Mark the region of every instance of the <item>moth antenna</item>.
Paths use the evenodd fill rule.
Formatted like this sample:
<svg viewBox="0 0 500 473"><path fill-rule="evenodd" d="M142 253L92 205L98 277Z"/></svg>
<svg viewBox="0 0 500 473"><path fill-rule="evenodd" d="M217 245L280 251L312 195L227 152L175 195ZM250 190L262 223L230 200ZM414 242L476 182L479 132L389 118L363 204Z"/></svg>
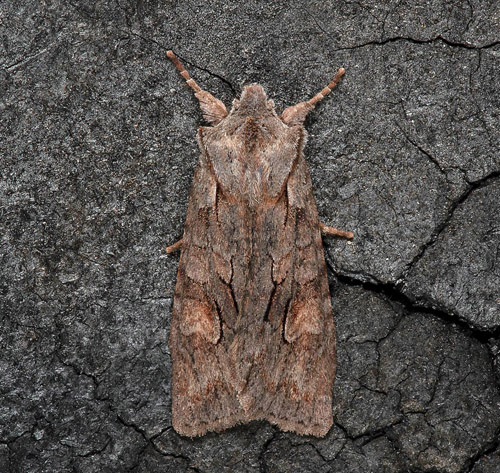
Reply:
<svg viewBox="0 0 500 473"><path fill-rule="evenodd" d="M216 125L228 115L225 105L221 101L205 90L201 89L194 79L193 80L179 59L171 49L166 54L168 58L169 58L185 80L187 84L195 93L196 98L199 100L201 110L206 121L211 124Z"/></svg>
<svg viewBox="0 0 500 473"><path fill-rule="evenodd" d="M317 94L307 102L310 105L314 106L320 101L324 99L327 95L331 93L333 89L337 86L345 72L345 68L339 68L338 72L329 84Z"/></svg>
<svg viewBox="0 0 500 473"><path fill-rule="evenodd" d="M168 50L166 54L167 56L172 62L181 75L185 80L188 86L192 88L195 92L199 92L202 90L195 81L195 80L191 78L188 72L183 65L179 59L172 50Z"/></svg>
<svg viewBox="0 0 500 473"><path fill-rule="evenodd" d="M345 72L345 68L340 68L337 72L335 76L329 84L317 94L308 101L306 102L301 102L285 109L281 116L282 121L290 126L301 124L303 123L308 113L313 110L317 103L324 99L337 86Z"/></svg>

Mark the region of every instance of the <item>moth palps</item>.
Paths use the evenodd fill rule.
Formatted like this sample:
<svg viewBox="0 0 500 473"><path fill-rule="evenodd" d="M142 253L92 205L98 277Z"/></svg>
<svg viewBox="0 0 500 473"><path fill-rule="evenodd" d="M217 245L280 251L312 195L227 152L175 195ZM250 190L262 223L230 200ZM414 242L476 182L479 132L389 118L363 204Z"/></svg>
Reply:
<svg viewBox="0 0 500 473"><path fill-rule="evenodd" d="M172 360L172 423L177 432L186 436L197 436L254 420L267 420L283 430L305 435L324 436L332 425L332 394L336 364L335 332L321 234L353 238L352 233L328 227L319 222L308 169L303 154L306 132L303 126L307 113L335 87L345 72L341 68L327 87L310 100L288 108L279 116L261 86L256 84L246 86L229 113L222 102L200 88L189 75L173 52L169 51L168 56L194 91L205 119L210 125L199 129L198 138L201 154L191 189L183 239L167 248L168 252L181 248L173 307L169 343Z"/></svg>

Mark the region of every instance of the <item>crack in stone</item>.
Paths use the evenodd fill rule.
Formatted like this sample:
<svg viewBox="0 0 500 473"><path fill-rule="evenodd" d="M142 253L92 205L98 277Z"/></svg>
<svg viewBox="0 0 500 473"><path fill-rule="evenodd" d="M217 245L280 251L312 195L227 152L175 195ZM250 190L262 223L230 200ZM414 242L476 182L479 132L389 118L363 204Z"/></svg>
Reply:
<svg viewBox="0 0 500 473"><path fill-rule="evenodd" d="M83 376L92 380L94 386L94 390L98 389L100 383L95 375L87 373L80 369L76 366L68 362L64 361L59 353L59 347L55 352L55 356L60 363L64 366L68 368L72 369L76 376ZM100 401L103 399L99 399L96 395L95 399Z"/></svg>
<svg viewBox="0 0 500 473"><path fill-rule="evenodd" d="M36 426L36 422L35 424L31 425L30 429L26 430L10 439L2 439L0 440L0 444L6 445L9 449L10 450L11 449L10 444L14 443L21 438L27 434L32 434Z"/></svg>
<svg viewBox="0 0 500 473"><path fill-rule="evenodd" d="M404 419L403 414L400 419L388 425L381 428L368 431L358 435L350 435L345 427L341 424L336 421L335 426L339 428L343 433L346 439L351 441L354 445L355 443L360 442L359 446L363 447L376 439L382 437L387 439L393 446L397 450L399 449L394 446L394 440L391 435L390 432L392 428L402 423ZM346 443L344 445L333 459L329 461L329 463L333 462L340 454L344 450Z"/></svg>
<svg viewBox="0 0 500 473"><path fill-rule="evenodd" d="M407 264L405 269L402 271L402 275L398 280L398 286L402 286L413 268L422 258L426 252L438 239L441 234L445 231L453 217L455 212L469 197L473 191L488 185L497 178L500 177L500 171L495 171L476 181L465 181L470 185L458 198L453 201L449 209L446 216L441 223L436 228L426 243L424 243L415 257Z"/></svg>
<svg viewBox="0 0 500 473"><path fill-rule="evenodd" d="M268 450L269 446L275 439L277 435L277 434L276 430L273 430L273 432L270 438L266 440L262 446L262 448L258 456L259 468L259 472L262 473L267 473L267 469L266 464L264 457L265 454Z"/></svg>
<svg viewBox="0 0 500 473"><path fill-rule="evenodd" d="M37 52L26 56L9 65L0 65L5 71L9 72L13 72L19 69L33 60L49 52L60 44L65 40L65 28L62 28L57 31L53 35L56 39L48 44L48 45ZM75 47L83 43L85 41L77 41L74 43L68 45L71 47Z"/></svg>
<svg viewBox="0 0 500 473"><path fill-rule="evenodd" d="M330 35L330 32L324 29L324 28L319 22L313 14L304 6L302 9L314 22L321 32L325 34Z"/></svg>
<svg viewBox="0 0 500 473"><path fill-rule="evenodd" d="M416 313L420 313L433 316L447 323L453 324L460 328L464 333L480 342L482 345L486 344L491 338L500 337L500 327L493 330L487 330L480 327L471 326L468 321L461 318L457 315L449 313L440 309L421 305L400 291L399 285L393 283L371 282L354 278L348 274L343 274L336 271L331 265L327 257L327 264L330 269L335 275L339 282L351 287L361 287L370 292L384 296L386 300L393 304L399 305L407 314Z"/></svg>
<svg viewBox="0 0 500 473"><path fill-rule="evenodd" d="M493 330L485 330L470 326L467 322L458 317L436 308L422 307L417 304L404 294L399 291L395 285L390 283L384 284L383 283L375 284L367 282L362 282L345 275L337 274L336 276L339 281L347 286L356 287L361 287L366 290L374 293L382 295L392 304L396 304L402 307L407 314L418 313L426 314L437 318L447 324L453 325L460 329L465 335L477 341L482 345L487 347L492 372L496 374L495 365L495 359L496 357L488 343L491 339L500 338L500 328ZM498 440L493 445L489 445L486 451L477 455L476 462L481 457L494 450L500 446L500 427L495 437ZM495 385L500 390L500 381L495 375ZM434 397L437 387L437 381L433 388L432 396ZM438 366L440 370L444 360ZM470 471L470 469L463 472Z"/></svg>
<svg viewBox="0 0 500 473"><path fill-rule="evenodd" d="M414 38L399 36L388 38L381 40L373 40L357 45L340 47L334 50L334 52L339 51L360 49L367 46L381 46L389 43L404 42L408 42L421 45L424 44L429 44L442 43L451 47L473 50L480 50L492 48L500 44L500 41L496 41L480 46L476 46L465 43L454 42L445 38L440 35L434 37L427 40L419 40Z"/></svg>
<svg viewBox="0 0 500 473"><path fill-rule="evenodd" d="M110 404L110 410L113 412L120 423L127 428L131 428L140 435L146 443L145 447L137 454L137 462L131 470L135 468L139 465L140 458L144 453L148 446L164 457L180 459L186 462L189 468L195 472L201 472L197 467L191 465L192 461L189 457L181 454L167 453L163 452L162 449L155 444L154 440L166 432L173 428L170 426L165 428L156 434L148 438L146 431L135 424L127 421L119 414L115 410Z"/></svg>
<svg viewBox="0 0 500 473"><path fill-rule="evenodd" d="M494 149L496 149L496 146L491 136L489 127L485 120L483 115L483 111L479 105L477 97L474 89L472 84L473 82L473 76L480 70L482 61L482 50L477 50L477 64L476 69L470 68L469 77L469 81L468 85L470 96L472 97L472 101L477 111L477 115L475 115L482 125L485 133L488 139L490 146Z"/></svg>
<svg viewBox="0 0 500 473"><path fill-rule="evenodd" d="M107 436L107 440L105 441L103 446L99 448L91 450L89 452L82 454L76 454L77 457L86 458L99 455L100 454L105 450L110 443L111 442L111 438L108 434ZM63 445L69 448L73 448L72 447L71 445L66 445L62 442L59 442Z"/></svg>
<svg viewBox="0 0 500 473"><path fill-rule="evenodd" d="M472 22L474 18L474 10L472 2L470 0L466 0L466 2L468 6L470 11L470 15L466 25L462 33L463 34L465 34L469 29L470 25Z"/></svg>
<svg viewBox="0 0 500 473"><path fill-rule="evenodd" d="M489 444L485 446L485 448L472 457L466 464L464 468L461 473L470 473L474 468L477 463L485 457L494 452L500 447L500 427L495 434L495 440Z"/></svg>
<svg viewBox="0 0 500 473"><path fill-rule="evenodd" d="M195 68L201 70L214 77L220 80L228 86L231 90L233 97L237 95L236 89L230 81L224 77L204 67L198 65L189 60L177 53L176 50L176 55L186 64ZM127 32L128 31L122 30L118 30L123 33L127 33L131 35L139 38L147 42L155 44L161 48L164 53L170 48L167 46L156 40L151 38L145 37L131 30Z"/></svg>
<svg viewBox="0 0 500 473"><path fill-rule="evenodd" d="M396 127L398 128L405 139L412 145L416 148L423 154L431 161L432 161L442 175L446 178L447 178L447 174L446 172L441 166L437 159L433 156L427 151L409 137L402 128L399 124L398 122L395 122Z"/></svg>
<svg viewBox="0 0 500 473"><path fill-rule="evenodd" d="M224 77L208 69L196 64L191 61L187 60L176 52L177 56L188 65L203 71L212 76L220 80L228 86L232 92L233 96L237 95L236 89L230 81ZM160 48L165 54L167 50L172 49L172 48L152 38L146 37L132 30L133 29L126 30L122 28L116 28L116 31L120 33L120 34L129 35L139 38L148 43L154 44ZM74 8L76 13L87 19L98 21L97 17L93 16L87 11L79 9L79 6L71 2L68 3ZM128 35L126 38L117 38L120 39L128 39Z"/></svg>
<svg viewBox="0 0 500 473"><path fill-rule="evenodd" d="M4 69L9 72L15 71L33 59L44 54L49 51L49 48L56 43L52 43L52 44L36 53L22 58L14 63L6 66L4 66Z"/></svg>

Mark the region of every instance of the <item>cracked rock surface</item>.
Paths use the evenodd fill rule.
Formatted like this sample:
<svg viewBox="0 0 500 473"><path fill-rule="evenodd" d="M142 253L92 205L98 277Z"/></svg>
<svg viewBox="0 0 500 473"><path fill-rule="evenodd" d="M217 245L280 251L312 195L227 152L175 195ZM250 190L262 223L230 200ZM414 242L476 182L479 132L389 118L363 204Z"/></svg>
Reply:
<svg viewBox="0 0 500 473"><path fill-rule="evenodd" d="M232 472L495 473L500 471L500 95L500 6L494 1L283 2L197 2L16 0L0 3L0 473L119 472ZM335 425L324 439L301 437L260 422L195 439L179 437L170 426L170 360L167 339L178 257L164 255L164 247L181 237L191 179L198 155L195 133L203 121L196 101L164 54L168 48L177 52L199 84L229 105L244 83L260 82L279 108L312 97L342 65L347 72L340 86L309 116L307 154L321 218L326 224L355 231L354 241L325 240L338 342L338 368L334 399Z"/></svg>

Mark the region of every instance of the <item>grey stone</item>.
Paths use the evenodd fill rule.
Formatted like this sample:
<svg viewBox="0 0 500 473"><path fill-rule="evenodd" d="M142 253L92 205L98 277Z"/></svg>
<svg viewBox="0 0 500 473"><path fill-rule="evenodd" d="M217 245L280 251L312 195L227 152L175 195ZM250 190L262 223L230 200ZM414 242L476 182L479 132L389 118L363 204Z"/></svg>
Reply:
<svg viewBox="0 0 500 473"><path fill-rule="evenodd" d="M258 472L262 464L262 453L265 446L273 439L273 429L268 425L261 422L254 422L243 428L233 428L218 434L209 434L199 438L189 439L181 437L170 428L152 441L156 449L164 455L178 456L189 459L189 466L197 471L209 471L229 473L235 471L242 472Z"/></svg>
<svg viewBox="0 0 500 473"><path fill-rule="evenodd" d="M322 458L317 450L310 443L292 444L289 440L283 439L279 439L270 443L264 455L264 471L271 473L284 473L294 471L300 471L306 473L326 473L332 470L326 461Z"/></svg>
<svg viewBox="0 0 500 473"><path fill-rule="evenodd" d="M337 270L361 280L395 284L402 280L423 246L433 240L438 229L444 225L456 203L468 189L469 183L481 180L500 169L499 136L498 100L493 91L500 86L500 81L494 71L498 64L496 47L481 52L468 49L454 48L440 42L425 45L397 41L383 46L371 45L343 53L343 63L347 71L344 83L328 104L323 104L314 117L307 151L317 195L320 216L330 224L356 230L353 242L328 242L327 247ZM492 96L491 102L476 100L476 96Z"/></svg>
<svg viewBox="0 0 500 473"><path fill-rule="evenodd" d="M163 455L156 450L150 445L149 445L143 453L137 466L137 473L153 473L157 472L166 473L192 473L196 471L188 467L188 460L183 458Z"/></svg>
<svg viewBox="0 0 500 473"><path fill-rule="evenodd" d="M391 428L388 435L408 458L408 467L416 469L432 469L445 472L462 472L469 460L493 443L500 424L500 399L487 349L460 329L431 317L416 313L403 319L397 329L381 343L380 384L381 389L397 388L401 395L400 408L403 415L402 420Z"/></svg>
<svg viewBox="0 0 500 473"><path fill-rule="evenodd" d="M331 464L331 471L340 471L348 473L395 473L400 471L404 471L401 459L395 448L386 437L379 437L372 440L365 440L357 442L349 442Z"/></svg>
<svg viewBox="0 0 500 473"><path fill-rule="evenodd" d="M486 181L484 186L472 191L466 200L458 206L434 244L428 248L412 267L404 287L406 293L413 299L424 305L434 307L462 318L472 325L484 329L500 328L500 183L496 179Z"/></svg>
<svg viewBox="0 0 500 473"><path fill-rule="evenodd" d="M500 399L487 348L457 327L421 313L402 314L377 294L367 294L359 289L339 287L334 295L339 343L339 368L335 389L336 399L335 404L336 420L346 431L350 440L382 434L396 446L396 451L404 453L399 458L409 469L454 472L462 471L468 461L494 441L497 430L500 426Z"/></svg>
<svg viewBox="0 0 500 473"><path fill-rule="evenodd" d="M331 471L387 473L425 471L489 473L496 470L495 435L499 430L497 272L499 145L499 7L496 1L284 2L153 2L149 0L50 2L16 0L0 3L0 471L8 473L51 472L194 472ZM332 289L338 332L338 375L335 390L335 425L323 440L282 433L265 423L255 423L197 439L180 438L170 426L170 362L167 338L178 257L164 255L164 247L181 237L191 177L199 155L194 134L203 121L196 101L163 53L174 48L199 83L229 104L245 83L260 82L280 109L317 93L342 65L348 71L341 85L308 119L309 140L306 150L321 218L326 223L355 231L354 241L324 240L333 285L336 272L343 282Z"/></svg>
<svg viewBox="0 0 500 473"><path fill-rule="evenodd" d="M498 448L494 451L486 454L475 463L471 471L473 473L494 473L500 470L500 451Z"/></svg>

